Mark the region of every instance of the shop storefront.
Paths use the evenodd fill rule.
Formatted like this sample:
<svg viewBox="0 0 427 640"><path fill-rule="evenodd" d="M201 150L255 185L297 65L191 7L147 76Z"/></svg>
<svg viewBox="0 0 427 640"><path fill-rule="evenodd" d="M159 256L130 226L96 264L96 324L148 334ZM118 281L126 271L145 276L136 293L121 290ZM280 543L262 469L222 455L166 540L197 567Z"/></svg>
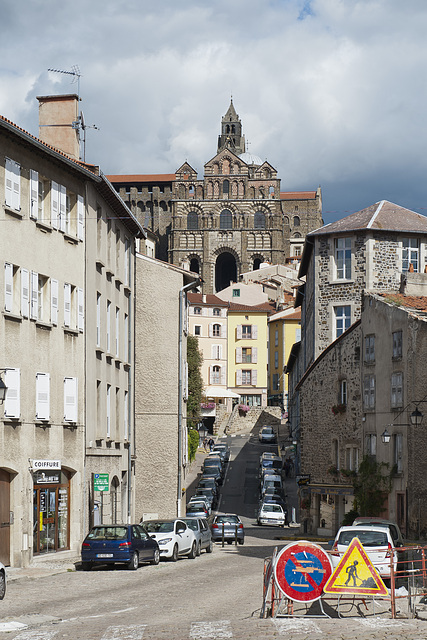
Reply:
<svg viewBox="0 0 427 640"><path fill-rule="evenodd" d="M60 463L56 463L57 468L33 468L33 555L57 552L70 548L70 533L69 529L70 517L70 474L60 468ZM48 461L51 463L56 461Z"/></svg>

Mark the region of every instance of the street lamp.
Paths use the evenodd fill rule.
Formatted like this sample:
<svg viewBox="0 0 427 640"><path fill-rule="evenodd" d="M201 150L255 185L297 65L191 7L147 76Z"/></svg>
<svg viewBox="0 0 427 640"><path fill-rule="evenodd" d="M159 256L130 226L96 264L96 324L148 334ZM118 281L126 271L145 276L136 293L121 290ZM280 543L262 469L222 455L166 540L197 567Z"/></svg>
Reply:
<svg viewBox="0 0 427 640"><path fill-rule="evenodd" d="M6 396L7 387L1 376L0 377L0 404L3 404L4 401Z"/></svg>
<svg viewBox="0 0 427 640"><path fill-rule="evenodd" d="M417 406L416 409L412 412L410 416L411 422L414 426L418 426L421 424L423 417L423 413L418 410Z"/></svg>
<svg viewBox="0 0 427 640"><path fill-rule="evenodd" d="M389 444L391 437L391 436L386 428L382 434L381 435L382 442L385 444Z"/></svg>

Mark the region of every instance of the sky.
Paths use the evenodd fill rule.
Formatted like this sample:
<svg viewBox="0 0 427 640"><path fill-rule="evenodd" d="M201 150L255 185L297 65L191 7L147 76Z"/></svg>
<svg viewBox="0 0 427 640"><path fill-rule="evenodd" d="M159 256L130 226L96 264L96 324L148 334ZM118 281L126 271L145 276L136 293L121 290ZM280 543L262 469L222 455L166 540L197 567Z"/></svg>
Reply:
<svg viewBox="0 0 427 640"><path fill-rule="evenodd" d="M86 161L100 166L104 174L142 174L173 173L186 159L202 178L204 164L216 154L222 116L226 113L231 99L241 120L249 151L267 160L277 169L283 191L322 189L323 217L326 224L384 199L427 215L427 141L426 118L427 94L427 0L175 0L20 0L0 0L0 114L37 137L38 133L38 96L79 92L86 125ZM49 68L78 74L54 73Z"/></svg>

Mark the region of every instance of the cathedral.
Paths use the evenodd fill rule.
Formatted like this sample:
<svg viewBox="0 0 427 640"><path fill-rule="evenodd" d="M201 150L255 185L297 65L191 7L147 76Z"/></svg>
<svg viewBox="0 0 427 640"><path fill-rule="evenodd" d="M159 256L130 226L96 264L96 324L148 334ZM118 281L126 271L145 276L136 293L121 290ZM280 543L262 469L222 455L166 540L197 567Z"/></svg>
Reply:
<svg viewBox="0 0 427 640"><path fill-rule="evenodd" d="M320 188L312 191L294 192L282 191L276 169L268 162L246 151L241 122L232 101L222 120L216 155L205 164L203 177L199 179L195 169L186 161L174 174L142 175L113 175L108 178L140 222L156 239L156 257L199 274L203 280L203 294L215 293L238 281L241 274L259 268L261 263L281 264L298 263L306 234L323 225Z"/></svg>

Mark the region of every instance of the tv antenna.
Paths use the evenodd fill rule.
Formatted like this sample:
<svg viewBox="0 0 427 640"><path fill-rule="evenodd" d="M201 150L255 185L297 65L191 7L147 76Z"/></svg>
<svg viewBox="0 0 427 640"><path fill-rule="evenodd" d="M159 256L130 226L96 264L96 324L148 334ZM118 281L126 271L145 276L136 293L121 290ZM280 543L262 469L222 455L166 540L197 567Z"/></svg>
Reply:
<svg viewBox="0 0 427 640"><path fill-rule="evenodd" d="M91 128L91 129L100 130L96 125L86 125L85 122L83 111L80 111L80 114L77 119L71 125L73 129L78 130L79 140L82 140L83 154L83 162L85 162L86 132L86 129ZM73 65L70 71L49 68L47 71L72 76L71 82L73 83L77 82L77 90L78 104L80 101L80 81L81 73L78 65Z"/></svg>

